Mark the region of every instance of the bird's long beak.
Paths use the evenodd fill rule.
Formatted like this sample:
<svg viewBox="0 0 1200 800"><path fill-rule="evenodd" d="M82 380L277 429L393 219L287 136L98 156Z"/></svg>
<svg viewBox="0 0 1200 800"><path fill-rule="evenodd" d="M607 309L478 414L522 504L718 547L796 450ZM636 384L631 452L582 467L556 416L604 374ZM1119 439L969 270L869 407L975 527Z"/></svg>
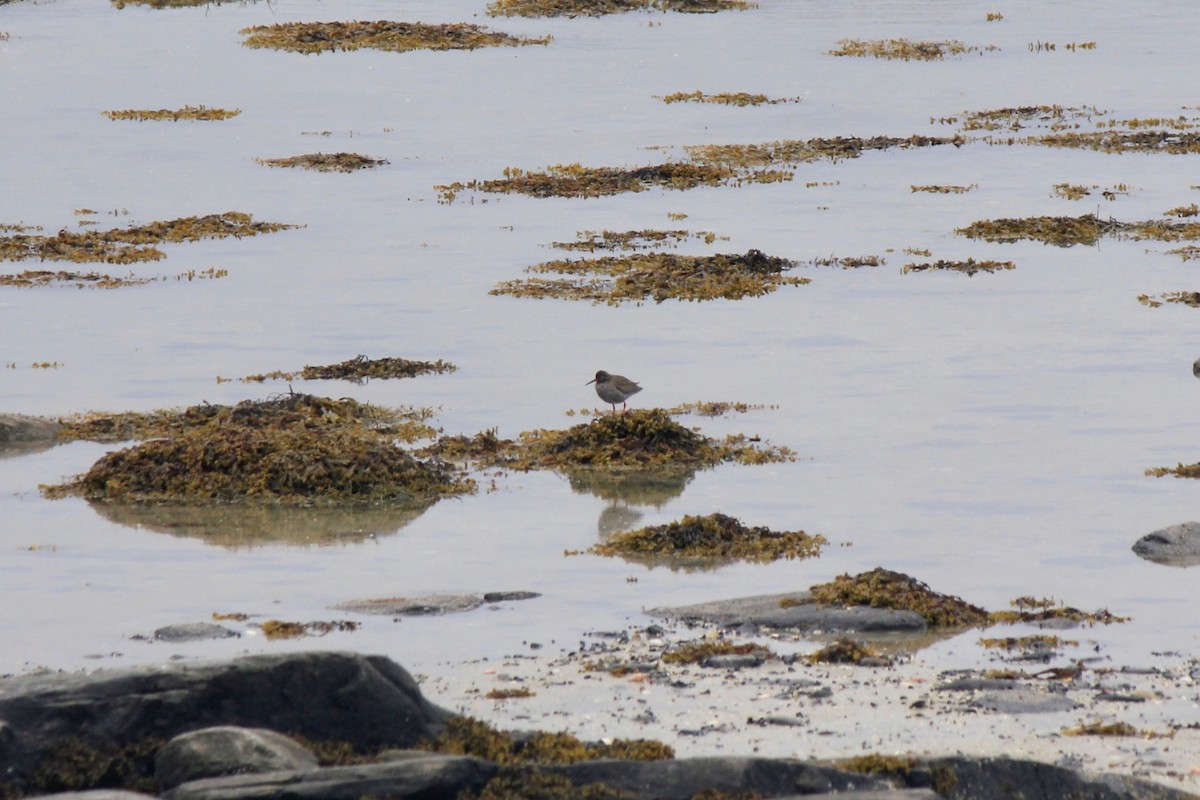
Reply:
<svg viewBox="0 0 1200 800"><path fill-rule="evenodd" d="M593 377L593 379L585 383L585 385L595 383L595 379Z"/></svg>

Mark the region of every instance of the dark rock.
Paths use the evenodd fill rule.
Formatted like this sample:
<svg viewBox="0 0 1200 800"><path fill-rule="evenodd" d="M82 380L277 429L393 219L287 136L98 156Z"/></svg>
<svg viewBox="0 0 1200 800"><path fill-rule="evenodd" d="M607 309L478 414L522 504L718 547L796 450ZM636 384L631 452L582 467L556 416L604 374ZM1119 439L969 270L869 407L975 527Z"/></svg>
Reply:
<svg viewBox="0 0 1200 800"><path fill-rule="evenodd" d="M686 606L656 608L649 611L651 615L688 621L700 621L728 627L751 626L776 629L783 628L810 631L877 633L893 632L918 633L926 631L926 623L920 615L913 611L860 607L823 607L814 603L807 592L755 596L708 602Z"/></svg>
<svg viewBox="0 0 1200 800"><path fill-rule="evenodd" d="M773 797L859 790L885 790L891 787L887 783L875 777L842 771L797 760L735 757L713 757L644 762L604 760L543 767L546 771L567 777L576 787L599 782L628 795L629 800L686 800L703 791L749 794L756 793L764 797Z"/></svg>
<svg viewBox="0 0 1200 800"><path fill-rule="evenodd" d="M796 727L804 726L806 722L802 717L793 717L773 715L771 716L756 718L748 718L747 723L764 727L769 726Z"/></svg>
<svg viewBox="0 0 1200 800"><path fill-rule="evenodd" d="M1095 778L1067 768L1038 762L1003 758L972 758L959 756L932 760L926 763L928 784L947 800L1018 800L1022 798L1056 798L1086 800L1195 800L1195 796L1167 787L1136 779L1113 775ZM925 769L916 774L910 774L910 782L920 779Z"/></svg>
<svg viewBox="0 0 1200 800"><path fill-rule="evenodd" d="M1200 564L1200 522L1185 522L1146 534L1134 544L1132 549L1139 557L1157 563L1169 566L1186 567Z"/></svg>
<svg viewBox="0 0 1200 800"><path fill-rule="evenodd" d="M222 726L185 733L172 739L157 752L155 763L155 776L161 788L169 789L189 781L226 775L312 769L318 766L316 757L292 739L267 729Z"/></svg>
<svg viewBox="0 0 1200 800"><path fill-rule="evenodd" d="M54 420L38 417L15 414L0 414L0 445L40 442L54 442L58 434L59 424Z"/></svg>
<svg viewBox="0 0 1200 800"><path fill-rule="evenodd" d="M517 590L519 591L504 591L488 592L483 594L483 600L487 603L495 603L509 601L517 601L536 598L541 596L540 593L529 591Z"/></svg>
<svg viewBox="0 0 1200 800"><path fill-rule="evenodd" d="M455 798L466 792L478 792L497 772L498 766L479 759L462 756L425 755L420 757L375 764L205 779L184 784L163 795L170 800L261 800L265 798L287 798L291 800L359 800L364 797L421 798Z"/></svg>
<svg viewBox="0 0 1200 800"><path fill-rule="evenodd" d="M183 642L209 640L238 637L240 634L223 626L213 623L188 623L165 626L154 631L154 639L167 642Z"/></svg>
<svg viewBox="0 0 1200 800"><path fill-rule="evenodd" d="M721 654L706 657L700 662L701 666L706 668L735 670L760 666L764 663L764 657L757 654Z"/></svg>
<svg viewBox="0 0 1200 800"><path fill-rule="evenodd" d="M496 603L529 599L539 597L539 593L524 591L502 591L483 594L442 594L411 597L397 597L368 599L348 601L335 605L333 609L357 613L396 616L413 616L436 615L464 612L476 609L485 603Z"/></svg>
<svg viewBox="0 0 1200 800"><path fill-rule="evenodd" d="M0 752L0 796L8 784L22 788L44 754L66 745L109 752L169 739L181 733L219 725L262 727L311 739L343 741L363 750L389 745L407 747L439 733L450 713L426 701L408 672L385 657L331 652L250 656L221 663L173 666L81 674L35 675L0 680L0 718L4 731Z"/></svg>
<svg viewBox="0 0 1200 800"><path fill-rule="evenodd" d="M0 458L13 457L46 450L57 444L59 425L56 421L44 418L11 414L0 414Z"/></svg>
<svg viewBox="0 0 1200 800"><path fill-rule="evenodd" d="M38 795L39 800L150 800L151 796L130 791L111 789L97 789L86 791L57 793L49 795Z"/></svg>

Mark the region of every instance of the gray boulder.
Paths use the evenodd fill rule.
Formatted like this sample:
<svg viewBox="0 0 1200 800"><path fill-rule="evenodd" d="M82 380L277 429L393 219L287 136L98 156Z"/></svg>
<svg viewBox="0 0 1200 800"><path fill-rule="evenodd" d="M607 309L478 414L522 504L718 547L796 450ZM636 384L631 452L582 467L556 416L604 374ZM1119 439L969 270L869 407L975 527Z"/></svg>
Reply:
<svg viewBox="0 0 1200 800"><path fill-rule="evenodd" d="M1132 546L1133 552L1142 558L1153 562L1170 566L1185 567L1200 564L1200 522L1185 522L1146 534Z"/></svg>
<svg viewBox="0 0 1200 800"><path fill-rule="evenodd" d="M38 800L151 800L152 796L130 791L113 789L97 789L85 791L56 793L48 795L40 795Z"/></svg>
<svg viewBox="0 0 1200 800"><path fill-rule="evenodd" d="M367 796L401 798L454 798L467 791L478 792L500 769L489 762L465 756L428 755L422 757L364 765L213 778L186 783L163 795L170 800L260 800L264 798L287 798L291 800L359 800Z"/></svg>
<svg viewBox="0 0 1200 800"><path fill-rule="evenodd" d="M0 445L41 442L54 442L58 434L59 425L56 421L46 418L15 414L0 414Z"/></svg>
<svg viewBox="0 0 1200 800"><path fill-rule="evenodd" d="M189 781L225 775L311 769L318 767L317 757L291 739L268 729L221 726L182 734L172 739L157 752L155 763L155 777L161 789L169 789Z"/></svg>
<svg viewBox="0 0 1200 800"><path fill-rule="evenodd" d="M957 756L930 760L922 769L910 774L910 783L927 782L946 800L1019 800L1023 798L1059 798L1076 800L1195 800L1196 796L1168 787L1124 776L1091 777L1075 770L1039 762L1004 758L976 758Z"/></svg>
<svg viewBox="0 0 1200 800"><path fill-rule="evenodd" d="M385 657L328 652L249 656L226 662L78 674L35 675L0 680L0 795L7 786L23 791L42 757L66 746L90 754L89 759L118 758L186 732L221 725L259 727L313 739L345 742L357 748L407 747L439 733L451 713L428 702L408 672Z"/></svg>
<svg viewBox="0 0 1200 800"><path fill-rule="evenodd" d="M776 629L819 630L826 632L897 633L920 633L926 630L926 623L920 615L913 611L875 608L861 606L847 607L822 606L814 603L808 592L794 592L706 602L687 606L654 608L647 612L653 616L690 621L700 621L727 627L751 626Z"/></svg>

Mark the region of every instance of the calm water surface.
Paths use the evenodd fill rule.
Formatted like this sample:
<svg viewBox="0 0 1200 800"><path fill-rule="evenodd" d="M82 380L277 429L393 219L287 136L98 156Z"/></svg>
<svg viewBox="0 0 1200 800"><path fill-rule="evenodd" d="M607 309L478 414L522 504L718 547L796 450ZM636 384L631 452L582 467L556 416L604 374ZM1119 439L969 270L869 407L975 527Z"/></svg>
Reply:
<svg viewBox="0 0 1200 800"><path fill-rule="evenodd" d="M584 631L647 623L642 608L802 587L882 565L992 609L1025 594L1133 616L1131 624L1081 632L1117 663L1143 663L1160 650L1199 654L1196 572L1143 563L1128 548L1145 532L1200 516L1200 483L1144 477L1145 467L1200 461L1200 386L1189 372L1200 347L1196 309L1139 305L1138 294L1200 289L1195 269L1157 243L1105 241L1094 248L988 244L954 236L954 228L991 217L1094 213L1137 221L1198 200L1196 156L1121 155L984 144L869 153L858 159L800 165L792 182L579 200L465 195L447 206L433 186L559 163L630 167L681 157L682 146L844 135L948 134L934 119L1020 105L1095 106L1117 119L1195 115L1193 32L1200 27L1200 6L1190 3L761 2L756 11L710 15L635 14L581 20L488 19L482 2L272 2L157 11L84 0L0 5L0 223L74 229L85 207L100 228L234 210L306 227L256 238L167 246L168 258L132 270L172 279L120 290L0 289L0 411L48 415L161 408L266 397L287 387L215 380L369 355L452 360L459 372L404 381L292 384L297 391L435 408L446 432L518 431L576 423L565 411L600 406L585 382L600 368L642 381L636 407L731 399L770 406L737 417L695 421L707 435L744 431L797 450L796 463L705 471L665 504L612 504L551 474L507 475L476 496L441 502L415 518L365 521L382 534L306 544L304 515L280 523L301 540L234 547L200 534L243 524L232 517L176 535L69 500L45 501L37 487L85 470L110 447L83 442L0 459L0 672L126 664L324 646L385 653L416 670L523 649L527 642L570 648ZM680 227L728 237L712 246L689 240L682 253L761 251L790 258L880 255L880 268L806 270L814 283L743 301L611 307L488 296L490 287L560 253L548 246L586 230ZM753 524L823 533L833 543L819 560L685 573L581 555L613 517L647 525L719 510ZM343 618L329 606L360 597L529 589L543 598L441 619L364 618L361 631L275 644L253 634L222 643L160 645L130 638L223 611L300 621ZM243 48L241 27L274 22L386 18L428 22L476 22L517 34L555 37L551 46L455 52L296 54ZM930 64L828 56L843 37L948 40L1001 48ZM265 168L254 159L345 150L389 160L387 167L348 175ZM242 109L227 122L110 122L101 111L191 105ZM751 108L661 103L662 94L698 90L803 98L801 102ZM1012 259L1018 268L998 274L900 274L909 260ZM946 666L984 659L971 632L931 651ZM1052 195L1055 183L1129 188L1111 202L1094 193L1075 203ZM174 281L175 274L214 267L230 272L221 280ZM912 193L911 185L976 186L962 194ZM1060 45L1091 40L1097 48L1070 52ZM7 262L5 273L40 266Z"/></svg>

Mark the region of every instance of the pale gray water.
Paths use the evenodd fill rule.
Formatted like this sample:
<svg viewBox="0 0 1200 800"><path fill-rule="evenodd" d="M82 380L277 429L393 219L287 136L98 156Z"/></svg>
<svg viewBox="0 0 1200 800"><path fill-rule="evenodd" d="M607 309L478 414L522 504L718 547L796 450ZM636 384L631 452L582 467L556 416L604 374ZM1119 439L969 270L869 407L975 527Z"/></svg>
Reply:
<svg viewBox="0 0 1200 800"><path fill-rule="evenodd" d="M1197 572L1146 564L1128 550L1143 533L1200 515L1200 483L1143 476L1145 467L1200 461L1200 386L1190 374L1200 310L1139 305L1137 294L1200 288L1194 268L1153 243L1103 241L1097 248L986 244L954 236L953 229L981 218L1098 212L1134 221L1198 200L1196 156L1125 155L986 145L870 153L856 160L802 165L792 183L644 193L591 200L480 196L439 205L433 185L565 162L632 167L676 157L682 145L847 135L946 133L929 120L975 110L1032 104L1094 105L1118 118L1194 114L1194 41L1200 7L1190 3L813 2L762 0L757 11L700 16L643 14L574 20L487 19L483 2L280 2L160 11L68 0L0 5L1 222L74 227L76 208L97 209L99 228L231 210L307 228L254 238L170 246L167 260L135 269L154 276L219 266L228 278L115 290L0 289L0 363L0 411L45 414L170 407L262 397L287 387L214 380L368 355L452 360L459 372L405 381L295 384L295 389L392 405L435 406L447 432L569 426L564 410L600 406L587 380L602 368L641 382L635 408L709 399L778 405L731 419L690 421L711 435L744 430L799 451L794 464L706 471L666 506L641 508L643 525L719 510L752 524L824 533L833 543L819 560L685 574L561 552L594 544L608 504L549 474L507 475L492 492L440 503L392 535L325 546L268 545L234 550L110 521L80 501L44 501L36 486L85 470L107 447L79 443L0 461L0 672L327 646L386 653L414 669L520 649L526 640L570 646L583 631L646 623L640 608L802 587L883 565L993 609L1026 594L1134 616L1132 624L1082 632L1122 664L1165 649L1197 653ZM794 259L880 254L888 263L876 269L804 271L814 283L743 301L609 308L487 295L581 230L677 227L715 232L729 241L683 244L684 253L761 251ZM255 638L190 645L143 644L128 637L233 611L298 621L339 618L330 605L354 598L494 589L536 589L544 598L437 620L365 618L362 631L278 644ZM510 33L555 36L551 46L441 53L345 53L310 56L244 48L237 30L252 23L348 18L478 22ZM934 64L830 57L838 39L905 36L1003 48ZM391 164L351 175L268 169L254 160L317 151L356 151ZM1018 269L995 275L901 274L905 247L929 248L935 258L1013 259ZM242 108L241 116L221 123L111 122L100 111L188 105ZM803 97L803 103L751 108L662 103L654 96L695 89ZM1060 182L1132 188L1114 202L1053 198ZM975 632L938 647L948 666L980 659ZM1029 42L1095 42L1092 51L1033 53ZM979 185L964 195L911 193L911 184Z"/></svg>

